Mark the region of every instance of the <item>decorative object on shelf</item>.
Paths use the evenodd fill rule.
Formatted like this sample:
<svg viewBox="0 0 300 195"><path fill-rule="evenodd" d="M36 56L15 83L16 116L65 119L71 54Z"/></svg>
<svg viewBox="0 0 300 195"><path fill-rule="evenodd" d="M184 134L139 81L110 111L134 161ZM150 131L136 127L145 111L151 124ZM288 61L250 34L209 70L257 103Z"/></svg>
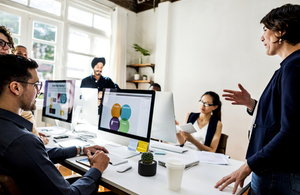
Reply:
<svg viewBox="0 0 300 195"><path fill-rule="evenodd" d="M156 173L157 166L157 162L155 161L152 153L150 152L146 152L141 155L141 160L139 160L138 169L138 173L143 176L154 176Z"/></svg>
<svg viewBox="0 0 300 195"><path fill-rule="evenodd" d="M143 80L147 80L147 75L143 75Z"/></svg>
<svg viewBox="0 0 300 195"><path fill-rule="evenodd" d="M134 76L134 80L139 80L139 76L140 78L139 73L135 73Z"/></svg>
<svg viewBox="0 0 300 195"><path fill-rule="evenodd" d="M148 50L144 49L137 44L133 44L133 47L136 51L141 53L141 56L139 60L139 64L142 64L142 56L150 56L150 54Z"/></svg>

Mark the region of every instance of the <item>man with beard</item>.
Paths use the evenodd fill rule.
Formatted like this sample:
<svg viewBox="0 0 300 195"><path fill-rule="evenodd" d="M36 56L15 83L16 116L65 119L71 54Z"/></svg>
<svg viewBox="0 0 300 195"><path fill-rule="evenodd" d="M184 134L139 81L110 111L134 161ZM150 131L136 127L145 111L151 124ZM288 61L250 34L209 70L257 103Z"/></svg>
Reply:
<svg viewBox="0 0 300 195"><path fill-rule="evenodd" d="M100 105L102 97L102 94L103 88L115 88L119 89L118 85L113 82L109 77L105 77L101 75L103 69L105 65L105 58L101 57L99 58L95 57L92 61L91 63L91 67L92 67L94 73L87 77L82 80L80 88L97 88L98 90L98 107ZM100 106L99 108L99 112L100 110Z"/></svg>
<svg viewBox="0 0 300 195"><path fill-rule="evenodd" d="M0 173L7 175L13 178L21 194L70 194L89 194L97 192L98 186L102 173L107 167L110 159L103 153L108 151L101 146L85 147L82 152L80 148L73 147L65 148L55 148L47 150L42 142L38 137L31 133L33 124L19 115L22 110L29 111L36 109L36 100L43 84L39 80L36 70L38 66L35 61L18 56L6 54L8 55L0 55L0 62L2 70L0 72L0 166ZM53 160L59 162L63 158L67 158L75 156L81 153L87 154L91 167L88 172L72 184L66 181L54 165ZM95 153L92 156L91 152Z"/></svg>
<svg viewBox="0 0 300 195"><path fill-rule="evenodd" d="M97 88L99 92L103 90L103 88L118 88L118 87L109 77L105 77L101 75L103 69L105 65L105 58L102 57L98 58L96 57L92 60L91 65L91 66L93 70L93 74L83 79L81 83L81 88Z"/></svg>

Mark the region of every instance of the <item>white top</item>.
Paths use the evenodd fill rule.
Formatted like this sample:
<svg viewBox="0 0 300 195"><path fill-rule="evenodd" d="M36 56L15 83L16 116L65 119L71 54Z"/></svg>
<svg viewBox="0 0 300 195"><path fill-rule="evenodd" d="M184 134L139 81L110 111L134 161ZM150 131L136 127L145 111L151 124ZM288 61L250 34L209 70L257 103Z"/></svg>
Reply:
<svg viewBox="0 0 300 195"><path fill-rule="evenodd" d="M193 125L197 132L191 134L196 140L203 144L204 144L206 137L208 126L209 123L204 126L204 127L200 129L198 125L197 120ZM186 141L186 144L185 142L184 147L187 147L194 150L199 150L195 145L188 141Z"/></svg>

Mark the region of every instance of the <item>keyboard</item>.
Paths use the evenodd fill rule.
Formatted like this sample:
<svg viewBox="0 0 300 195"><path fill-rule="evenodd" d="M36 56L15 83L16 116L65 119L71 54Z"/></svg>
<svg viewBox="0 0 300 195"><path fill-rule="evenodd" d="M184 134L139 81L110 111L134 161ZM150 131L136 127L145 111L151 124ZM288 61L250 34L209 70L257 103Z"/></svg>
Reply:
<svg viewBox="0 0 300 195"><path fill-rule="evenodd" d="M105 154L110 158L110 162L109 163L114 166L121 164L126 163L129 161L127 160L112 154L108 153ZM90 167L90 162L89 164L88 158L82 158L84 159L76 160L76 162L77 162L87 166Z"/></svg>
<svg viewBox="0 0 300 195"><path fill-rule="evenodd" d="M125 159L110 153L107 153L109 154L105 154L110 158L110 164L114 166L117 165L121 164L126 163L129 161Z"/></svg>
<svg viewBox="0 0 300 195"><path fill-rule="evenodd" d="M189 151L186 149L181 147L168 144L155 141L151 141L150 144L151 148L159 149L168 151L178 153L183 153Z"/></svg>

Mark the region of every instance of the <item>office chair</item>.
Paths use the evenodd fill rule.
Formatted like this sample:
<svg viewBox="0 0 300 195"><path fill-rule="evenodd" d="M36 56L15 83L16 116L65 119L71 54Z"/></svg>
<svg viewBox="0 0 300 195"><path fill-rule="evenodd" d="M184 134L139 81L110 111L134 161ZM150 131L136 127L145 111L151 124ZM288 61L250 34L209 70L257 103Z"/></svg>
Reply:
<svg viewBox="0 0 300 195"><path fill-rule="evenodd" d="M0 174L0 195L21 195L14 181L10 176L6 175Z"/></svg>
<svg viewBox="0 0 300 195"><path fill-rule="evenodd" d="M220 153L224 154L226 153L226 149L227 143L228 135L222 133L221 136L218 147L217 148L216 153Z"/></svg>

